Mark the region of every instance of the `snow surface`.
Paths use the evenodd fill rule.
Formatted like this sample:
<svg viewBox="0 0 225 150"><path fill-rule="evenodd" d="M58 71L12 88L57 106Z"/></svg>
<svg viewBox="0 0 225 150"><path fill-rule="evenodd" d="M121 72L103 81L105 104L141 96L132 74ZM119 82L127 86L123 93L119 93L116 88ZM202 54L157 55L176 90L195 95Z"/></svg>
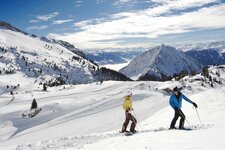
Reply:
<svg viewBox="0 0 225 150"><path fill-rule="evenodd" d="M113 70L118 71L129 64L129 60L127 63L113 64L102 65L101 67L103 67L108 68Z"/></svg>
<svg viewBox="0 0 225 150"><path fill-rule="evenodd" d="M66 83L72 83L76 84L83 83L90 83L95 81L95 77L90 72L99 67L94 64L74 53L57 43L49 43L38 38L31 37L20 32L17 32L2 28L4 29L0 29L0 52L1 56L0 61L0 71L7 69L14 70L18 72L23 72L29 77L37 78L38 76L37 82L41 82L43 83L47 82L52 79L53 80L60 77L66 81ZM77 60L73 59L72 60L73 56L77 58ZM3 51L6 50L6 52Z"/></svg>
<svg viewBox="0 0 225 150"><path fill-rule="evenodd" d="M40 88L38 84L34 84L32 78L28 78L22 74L5 75L1 75L0 82L0 149L9 150L57 150L61 149L70 150L76 149L95 150L101 150L105 149L120 150L128 149L165 150L179 149L192 150L223 150L225 147L224 139L225 121L225 91L225 71L224 67L215 67L210 69L211 74L215 74L215 71L219 71L221 84L216 84L213 88L208 84L204 82L205 86L201 86L202 81L198 79L203 77L199 75L195 77L186 77L180 82L176 81L158 82L144 82L140 81L130 82L124 82L108 81L101 84L97 83L76 85L67 85L49 88L47 92L43 92ZM169 125L174 113L168 103L170 94L165 92L163 89L176 87L174 86L184 86L183 93L198 104L198 110L202 124L199 121L194 108L187 102L183 102L183 110L189 123L186 122L185 126L196 127L196 129L190 131L178 130L168 130ZM137 134L130 136L125 136L117 131L120 130L124 120L124 112L121 106L123 102L123 97L129 89L133 94L133 107L138 121ZM26 118L22 119L21 114L29 109L33 98L37 100L39 106L43 109L38 115L33 118ZM5 85L17 85L18 81L21 85L14 90L14 96L9 95Z"/></svg>

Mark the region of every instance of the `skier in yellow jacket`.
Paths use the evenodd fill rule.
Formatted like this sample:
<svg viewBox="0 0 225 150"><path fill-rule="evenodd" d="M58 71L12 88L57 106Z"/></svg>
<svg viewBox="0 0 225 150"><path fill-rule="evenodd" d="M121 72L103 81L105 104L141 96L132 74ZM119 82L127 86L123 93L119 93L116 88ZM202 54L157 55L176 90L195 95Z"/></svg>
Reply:
<svg viewBox="0 0 225 150"><path fill-rule="evenodd" d="M130 127L130 132L134 132L132 133L136 132L135 127L137 122L135 118L131 113L130 111L133 110L132 105L132 93L129 91L128 91L126 96L124 96L124 99L123 108L125 111L125 121L123 125L122 130L121 132L125 132L128 130L126 130L130 120L131 122L132 120L132 123Z"/></svg>

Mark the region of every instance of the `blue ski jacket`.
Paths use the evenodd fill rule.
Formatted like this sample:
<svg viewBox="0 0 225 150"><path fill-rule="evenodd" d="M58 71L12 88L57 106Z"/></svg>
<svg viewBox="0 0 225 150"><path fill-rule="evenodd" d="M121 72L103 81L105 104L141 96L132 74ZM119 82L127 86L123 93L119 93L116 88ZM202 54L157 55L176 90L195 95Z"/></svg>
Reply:
<svg viewBox="0 0 225 150"><path fill-rule="evenodd" d="M172 108L176 108L181 109L182 105L182 99L183 99L192 104L193 104L193 102L181 93L180 92L180 96L178 100L175 94L173 94L170 98L170 102L169 100L170 105Z"/></svg>

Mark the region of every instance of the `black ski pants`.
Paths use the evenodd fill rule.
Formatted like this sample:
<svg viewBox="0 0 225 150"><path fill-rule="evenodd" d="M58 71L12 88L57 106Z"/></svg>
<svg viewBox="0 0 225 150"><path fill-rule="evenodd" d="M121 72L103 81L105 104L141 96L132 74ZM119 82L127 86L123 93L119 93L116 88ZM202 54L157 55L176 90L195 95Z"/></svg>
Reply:
<svg viewBox="0 0 225 150"><path fill-rule="evenodd" d="M175 125L178 118L181 117L179 126L180 130L182 128L184 128L185 116L183 112L180 110L182 109L174 108L175 114L173 119L170 125L171 130L172 129L175 128Z"/></svg>
<svg viewBox="0 0 225 150"><path fill-rule="evenodd" d="M129 123L130 120L132 123L130 127L130 132L134 132L135 131L135 127L137 122L134 116L128 111L125 112L125 118L126 116L125 121L122 128L122 132L125 132Z"/></svg>

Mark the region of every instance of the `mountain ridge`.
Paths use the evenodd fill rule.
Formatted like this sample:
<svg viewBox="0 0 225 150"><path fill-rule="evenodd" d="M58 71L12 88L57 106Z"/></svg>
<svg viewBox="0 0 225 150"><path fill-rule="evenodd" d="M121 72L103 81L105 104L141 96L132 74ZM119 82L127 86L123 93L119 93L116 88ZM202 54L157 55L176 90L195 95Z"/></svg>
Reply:
<svg viewBox="0 0 225 150"><path fill-rule="evenodd" d="M178 51L174 48L169 46L162 45L158 46L147 51L143 53L135 58L125 67L120 70L120 72L124 74L133 79L139 80L140 79L144 80L148 79L157 80L166 80L170 78L175 74L180 72L185 71L191 72L193 70L197 71L201 69L200 64L191 58L187 57L183 52Z"/></svg>
<svg viewBox="0 0 225 150"><path fill-rule="evenodd" d="M220 53L224 53L225 51L225 41L213 41L213 42L197 43L188 43L177 46L175 47L179 50L184 52L191 51L201 51L207 49L215 49Z"/></svg>
<svg viewBox="0 0 225 150"><path fill-rule="evenodd" d="M130 79L119 73L112 70L104 70L104 68L100 68L96 63L88 59L83 52L78 49L73 45L67 42L59 40L44 38L40 38L35 36L31 36L18 29L7 23L3 23L4 28L0 28L0 52L2 55L0 59L0 73L4 75L5 74L13 74L17 72L22 72L29 78L34 78L36 82L44 83L48 85L69 84L75 84L90 83L102 80L130 80Z"/></svg>

